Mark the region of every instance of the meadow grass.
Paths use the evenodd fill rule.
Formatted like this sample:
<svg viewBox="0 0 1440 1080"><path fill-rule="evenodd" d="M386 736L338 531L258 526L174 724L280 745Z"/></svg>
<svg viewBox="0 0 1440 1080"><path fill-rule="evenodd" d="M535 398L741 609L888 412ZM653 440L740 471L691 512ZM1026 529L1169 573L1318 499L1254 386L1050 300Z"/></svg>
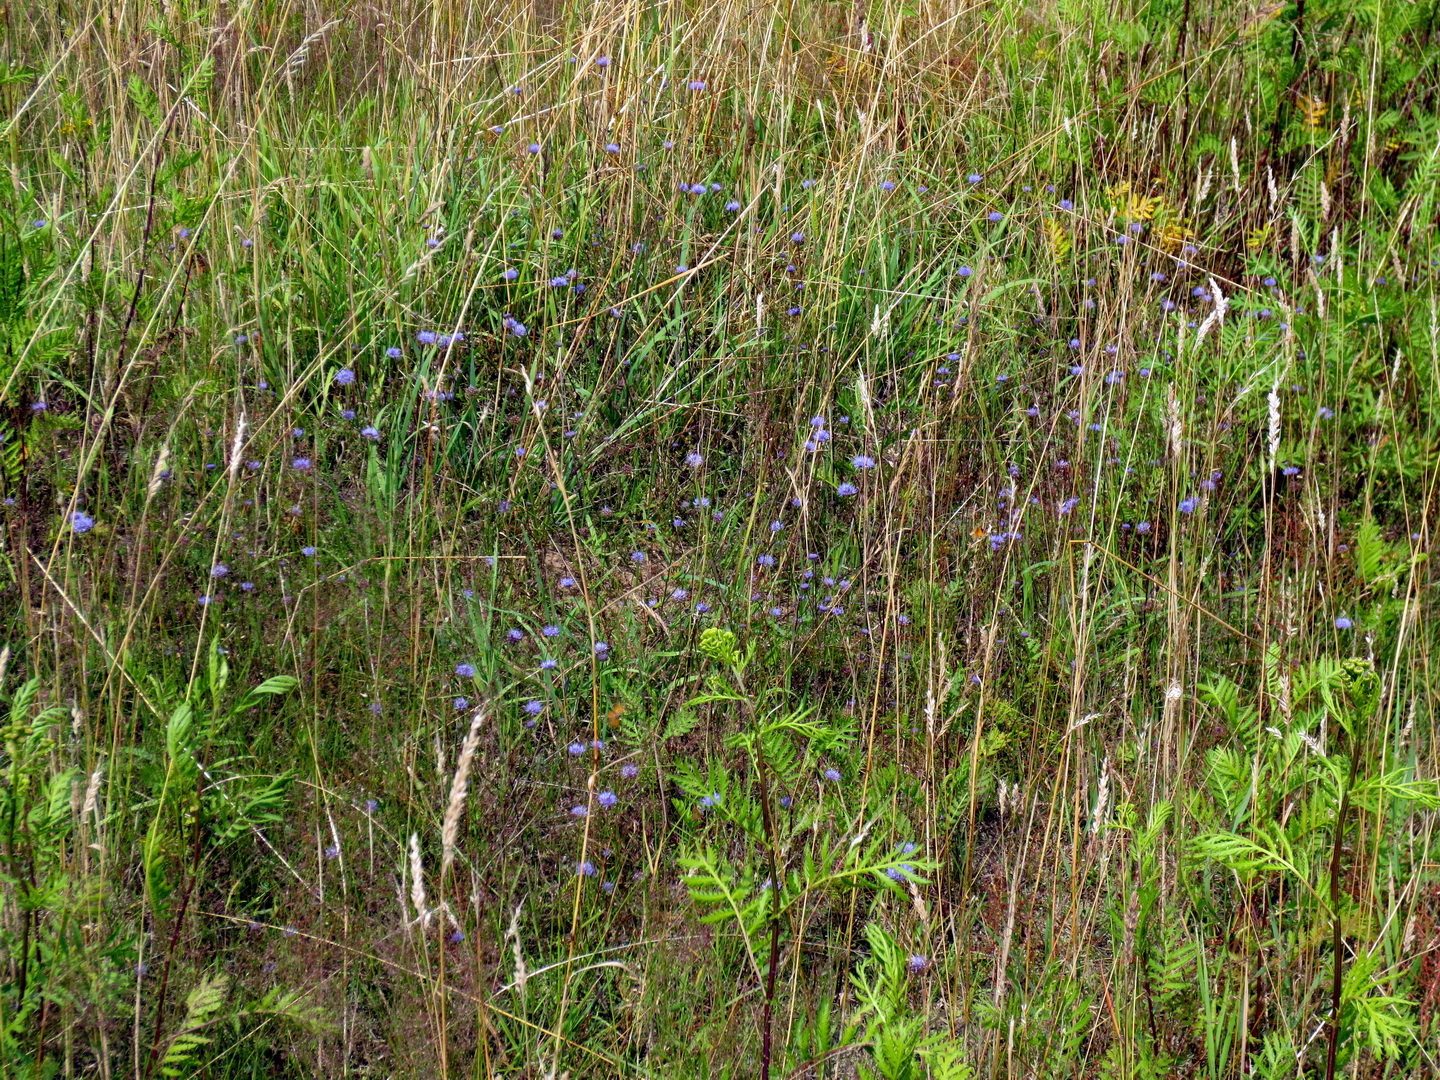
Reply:
<svg viewBox="0 0 1440 1080"><path fill-rule="evenodd" d="M1384 1078L1435 1074L1440 983L1433 574L1440 352L1436 1L843 3L177 0L15 0L4 9L2 115L10 176L0 187L0 478L4 499L0 684L0 1076L789 1077Z"/></svg>

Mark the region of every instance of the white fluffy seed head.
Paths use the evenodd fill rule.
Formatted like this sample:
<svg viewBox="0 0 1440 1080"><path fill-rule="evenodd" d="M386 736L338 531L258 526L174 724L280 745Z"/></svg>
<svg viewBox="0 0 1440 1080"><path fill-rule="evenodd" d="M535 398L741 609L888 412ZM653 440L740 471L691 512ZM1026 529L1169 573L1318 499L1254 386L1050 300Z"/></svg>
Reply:
<svg viewBox="0 0 1440 1080"><path fill-rule="evenodd" d="M1270 461L1270 470L1275 470L1280 442L1281 424L1280 400L1278 394L1278 381L1267 396L1268 408L1268 454Z"/></svg>
<svg viewBox="0 0 1440 1080"><path fill-rule="evenodd" d="M458 760L442 825L442 873L449 870L454 861L460 822L462 818L468 789L468 776L478 744L480 729L486 713L481 709L476 709Z"/></svg>
<svg viewBox="0 0 1440 1080"><path fill-rule="evenodd" d="M417 912L417 919L428 926L429 913L426 907L426 893L424 883L424 873L418 837L418 833L411 832L409 851L411 878L410 898Z"/></svg>

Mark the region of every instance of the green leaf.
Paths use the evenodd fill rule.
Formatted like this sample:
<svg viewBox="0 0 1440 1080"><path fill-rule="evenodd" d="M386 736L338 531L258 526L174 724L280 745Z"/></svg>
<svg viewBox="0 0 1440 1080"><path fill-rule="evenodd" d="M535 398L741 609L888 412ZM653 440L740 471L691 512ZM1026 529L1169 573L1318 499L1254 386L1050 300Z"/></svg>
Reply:
<svg viewBox="0 0 1440 1080"><path fill-rule="evenodd" d="M700 719L697 713L689 711L683 711L669 718L661 738L662 742L688 735L698 724Z"/></svg>
<svg viewBox="0 0 1440 1080"><path fill-rule="evenodd" d="M1367 516L1357 531L1355 549L1355 565L1362 579L1368 584L1374 583L1380 576L1382 561L1388 553L1388 547L1381 538L1380 527L1372 517Z"/></svg>
<svg viewBox="0 0 1440 1080"><path fill-rule="evenodd" d="M166 724L166 749L172 761L188 758L188 741L193 725L194 714L189 702L181 702L173 711Z"/></svg>
<svg viewBox="0 0 1440 1080"><path fill-rule="evenodd" d="M278 696L286 694L298 686L298 679L288 675L275 675L250 690L239 707L243 709L253 707L260 703L257 698L263 696Z"/></svg>
<svg viewBox="0 0 1440 1080"><path fill-rule="evenodd" d="M172 1037L161 1065L162 1075L174 1077L185 1075L196 1064L194 1051L211 1040L197 1032L209 1024L223 1005L229 989L228 976L219 972L202 979L187 998L186 1013L177 1033Z"/></svg>
<svg viewBox="0 0 1440 1080"><path fill-rule="evenodd" d="M132 73L129 78L127 89L130 100L141 114L157 129L161 124L161 112L158 98L154 90L136 73Z"/></svg>

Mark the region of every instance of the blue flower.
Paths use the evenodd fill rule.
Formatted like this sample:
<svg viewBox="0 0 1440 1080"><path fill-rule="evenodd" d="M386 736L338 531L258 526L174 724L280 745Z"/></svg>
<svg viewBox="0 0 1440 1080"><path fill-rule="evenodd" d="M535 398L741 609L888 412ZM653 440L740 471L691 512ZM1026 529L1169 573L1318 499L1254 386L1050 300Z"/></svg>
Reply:
<svg viewBox="0 0 1440 1080"><path fill-rule="evenodd" d="M568 589L569 588L574 588L576 584L575 579L567 576L560 579L558 583L559 587Z"/></svg>
<svg viewBox="0 0 1440 1080"><path fill-rule="evenodd" d="M462 696L459 696L454 699L453 706L455 711L461 711L469 707L468 699Z"/></svg>
<svg viewBox="0 0 1440 1080"><path fill-rule="evenodd" d="M687 465L693 468L697 468L703 464L703 456L697 452L693 451L687 454L685 461Z"/></svg>
<svg viewBox="0 0 1440 1080"><path fill-rule="evenodd" d="M308 558L314 557L317 553L316 547L309 545L305 545L301 550L302 555Z"/></svg>
<svg viewBox="0 0 1440 1080"><path fill-rule="evenodd" d="M880 184L881 190L888 192L894 190L895 186L894 181L886 180Z"/></svg>
<svg viewBox="0 0 1440 1080"><path fill-rule="evenodd" d="M474 678L476 675L476 670L473 664L466 662L462 662L455 667L455 674L463 678Z"/></svg>
<svg viewBox="0 0 1440 1080"><path fill-rule="evenodd" d="M597 796L597 803L603 808L609 809L615 806L618 802L618 798L613 791L606 790L601 792Z"/></svg>
<svg viewBox="0 0 1440 1080"><path fill-rule="evenodd" d="M1353 621L1348 617L1343 615L1338 617L1334 620L1334 624L1337 629L1344 630L1349 630L1354 626Z"/></svg>
<svg viewBox="0 0 1440 1080"><path fill-rule="evenodd" d="M224 578L229 572L229 567L225 564L221 563L217 563L211 567L210 576L213 578Z"/></svg>
<svg viewBox="0 0 1440 1080"><path fill-rule="evenodd" d="M386 357L392 359L398 359L403 355L401 348L394 346L386 348L385 353Z"/></svg>
<svg viewBox="0 0 1440 1080"><path fill-rule="evenodd" d="M823 777L826 781L837 782L841 780L841 773L832 767L824 770Z"/></svg>
<svg viewBox="0 0 1440 1080"><path fill-rule="evenodd" d="M987 220L993 223L997 223L1003 220L1003 214L998 211L991 211L987 216Z"/></svg>
<svg viewBox="0 0 1440 1080"><path fill-rule="evenodd" d="M607 153L614 154L618 154L620 150L619 145L613 142L610 142L605 144L604 148Z"/></svg>
<svg viewBox="0 0 1440 1080"><path fill-rule="evenodd" d="M638 550L631 552L630 557L632 561L638 564L644 563L646 560L645 552Z"/></svg>
<svg viewBox="0 0 1440 1080"><path fill-rule="evenodd" d="M73 532L78 535L83 535L93 529L95 522L91 516L81 511L75 511L71 517L71 524Z"/></svg>
<svg viewBox="0 0 1440 1080"><path fill-rule="evenodd" d="M1188 515L1193 513L1197 508L1200 502L1197 497L1191 496L1180 501L1178 508L1180 512Z"/></svg>
<svg viewBox="0 0 1440 1080"><path fill-rule="evenodd" d="M345 386L351 385L356 381L356 376L353 370L349 368L342 368L335 374L335 381L338 385Z"/></svg>
<svg viewBox="0 0 1440 1080"><path fill-rule="evenodd" d="M544 704L537 699L531 699L525 704L524 709L527 714L534 716L538 715L544 711Z"/></svg>
<svg viewBox="0 0 1440 1080"><path fill-rule="evenodd" d="M978 184L983 180L983 176L981 174L972 172L967 177L967 181L971 184Z"/></svg>
<svg viewBox="0 0 1440 1080"><path fill-rule="evenodd" d="M292 463L292 467L298 471L309 471L312 467L312 461L307 457L296 457Z"/></svg>
<svg viewBox="0 0 1440 1080"><path fill-rule="evenodd" d="M875 465L874 459L867 455L856 455L851 459L851 463L854 468L858 470L865 470L872 469Z"/></svg>
<svg viewBox="0 0 1440 1080"><path fill-rule="evenodd" d="M360 435L364 438L371 441L378 441L380 437L380 432L372 425L368 425L361 429Z"/></svg>
<svg viewBox="0 0 1440 1080"><path fill-rule="evenodd" d="M585 743L576 741L568 745L568 753L572 756L579 756L583 754L587 748Z"/></svg>

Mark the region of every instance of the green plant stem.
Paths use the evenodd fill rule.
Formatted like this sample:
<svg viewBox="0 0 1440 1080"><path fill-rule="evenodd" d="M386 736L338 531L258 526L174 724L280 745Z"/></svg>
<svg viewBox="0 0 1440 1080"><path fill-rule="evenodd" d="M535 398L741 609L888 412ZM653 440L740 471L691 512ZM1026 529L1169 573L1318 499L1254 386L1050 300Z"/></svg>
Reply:
<svg viewBox="0 0 1440 1080"><path fill-rule="evenodd" d="M1330 865L1330 899L1332 914L1332 1011L1329 1027L1325 1080L1334 1080L1337 1055L1342 992L1342 921L1340 899L1341 857L1345 825L1349 807L1349 795L1357 777L1361 750L1358 746L1352 755L1349 780L1342 796L1337 814L1336 829Z"/></svg>

